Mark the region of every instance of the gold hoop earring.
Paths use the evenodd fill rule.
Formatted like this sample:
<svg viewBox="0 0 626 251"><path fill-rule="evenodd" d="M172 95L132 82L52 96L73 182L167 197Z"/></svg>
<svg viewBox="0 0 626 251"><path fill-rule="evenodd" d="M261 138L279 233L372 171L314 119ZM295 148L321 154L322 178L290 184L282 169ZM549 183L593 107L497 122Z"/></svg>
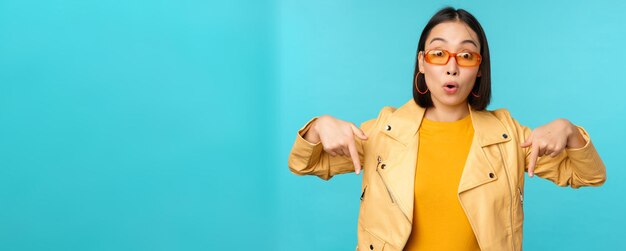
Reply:
<svg viewBox="0 0 626 251"><path fill-rule="evenodd" d="M417 78L421 72L419 72L415 75L414 80L414 84L417 91L419 93L423 95L427 93L429 91L428 86L426 90L427 91L421 92L419 89L417 83Z"/></svg>

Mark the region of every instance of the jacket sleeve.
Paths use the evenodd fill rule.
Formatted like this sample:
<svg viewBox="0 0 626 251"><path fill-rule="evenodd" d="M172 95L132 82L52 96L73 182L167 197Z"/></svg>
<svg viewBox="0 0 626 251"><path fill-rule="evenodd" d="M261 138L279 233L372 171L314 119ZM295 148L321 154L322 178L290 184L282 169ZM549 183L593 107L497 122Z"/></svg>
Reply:
<svg viewBox="0 0 626 251"><path fill-rule="evenodd" d="M595 148L587 131L583 127L575 125L587 143L581 148L566 148L558 155L554 157L544 156L538 158L535 166L534 173L538 176L549 180L561 187L570 186L573 188L578 188L584 186L599 186L605 183L606 179L606 169L604 164ZM518 132L522 133L520 142L524 142L531 132L530 128L520 125L515 119L514 121ZM530 160L530 147L522 148L525 155L524 169L527 173Z"/></svg>
<svg viewBox="0 0 626 251"><path fill-rule="evenodd" d="M294 144L288 158L288 165L291 172L298 175L315 175L322 179L327 180L338 174L354 172L354 166L350 157L338 155L334 157L324 151L321 142L313 144L305 140L303 136L310 128L312 123L320 117L314 117L301 128L297 133ZM364 163L364 145L366 141L364 141L355 136L355 142L362 168ZM370 138L370 132L377 119L371 119L360 124L360 129Z"/></svg>

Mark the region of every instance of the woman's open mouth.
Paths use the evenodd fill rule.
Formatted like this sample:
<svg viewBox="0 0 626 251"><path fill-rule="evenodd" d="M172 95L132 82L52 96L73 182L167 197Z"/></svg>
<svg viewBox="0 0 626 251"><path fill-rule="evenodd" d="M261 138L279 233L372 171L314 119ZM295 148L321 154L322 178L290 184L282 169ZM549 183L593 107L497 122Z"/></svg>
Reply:
<svg viewBox="0 0 626 251"><path fill-rule="evenodd" d="M443 87L447 94L453 94L457 92L458 88L458 84L455 82L447 82Z"/></svg>

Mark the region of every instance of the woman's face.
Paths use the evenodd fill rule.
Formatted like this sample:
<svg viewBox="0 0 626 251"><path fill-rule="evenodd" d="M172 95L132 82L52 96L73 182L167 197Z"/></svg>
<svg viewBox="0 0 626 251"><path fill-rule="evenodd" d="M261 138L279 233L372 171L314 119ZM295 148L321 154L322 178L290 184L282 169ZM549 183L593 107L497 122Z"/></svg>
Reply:
<svg viewBox="0 0 626 251"><path fill-rule="evenodd" d="M418 56L420 61L419 70L423 73L435 107L448 106L458 106L467 102L467 98L471 91L475 83L476 78L480 76L479 66L466 67L462 67L458 65L454 57L450 57L449 61L444 65L431 64L425 61L423 52L420 52ZM465 23L458 21L439 23L431 31L426 40L424 52L432 49L446 50L451 53L466 52L471 52L480 53L480 44L476 33ZM453 85L457 87L449 88L448 85Z"/></svg>

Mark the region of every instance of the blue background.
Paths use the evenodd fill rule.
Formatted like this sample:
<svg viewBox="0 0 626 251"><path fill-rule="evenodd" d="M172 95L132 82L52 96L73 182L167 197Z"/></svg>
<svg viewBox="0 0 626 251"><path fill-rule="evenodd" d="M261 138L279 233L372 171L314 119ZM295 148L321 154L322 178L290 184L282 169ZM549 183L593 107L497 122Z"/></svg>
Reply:
<svg viewBox="0 0 626 251"><path fill-rule="evenodd" d="M356 243L356 226L361 175L340 175L327 182L315 177L297 177L288 171L287 158L298 129L313 116L328 114L357 124L374 117L383 106L400 106L410 99L415 50L423 26L438 9L447 5L467 9L479 19L487 34L492 55L493 99L489 109L508 108L518 121L533 128L562 117L587 129L607 167L608 178L604 187L575 189L559 187L544 179L526 179L524 249L529 250L625 250L626 203L623 194L626 189L626 157L620 150L625 139L626 105L623 101L626 65L625 1L562 2L446 1L288 1L284 0L140 1L0 0L0 250L352 250Z"/></svg>

